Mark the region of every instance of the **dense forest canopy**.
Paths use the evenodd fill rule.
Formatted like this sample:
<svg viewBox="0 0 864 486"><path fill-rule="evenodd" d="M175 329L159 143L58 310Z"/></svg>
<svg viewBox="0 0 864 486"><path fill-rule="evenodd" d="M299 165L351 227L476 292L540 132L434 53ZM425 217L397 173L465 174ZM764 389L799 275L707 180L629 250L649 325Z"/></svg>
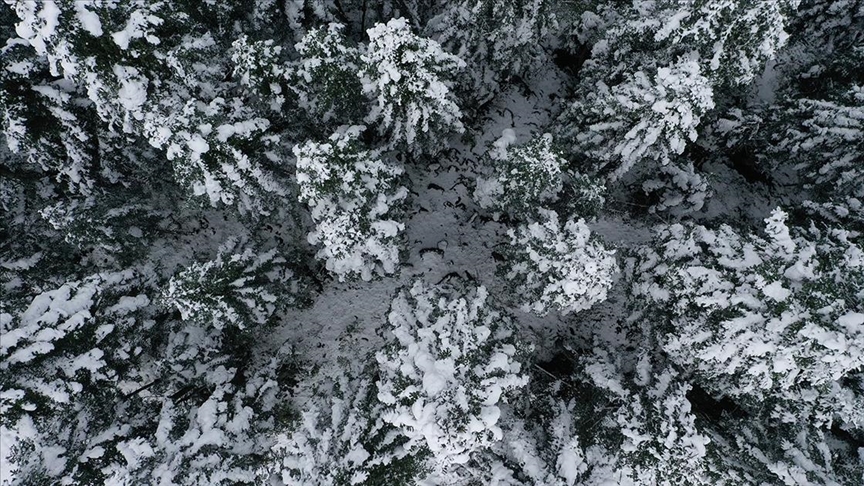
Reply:
<svg viewBox="0 0 864 486"><path fill-rule="evenodd" d="M0 15L0 483L12 485L595 485L862 485L864 476L864 0L2 0Z"/></svg>

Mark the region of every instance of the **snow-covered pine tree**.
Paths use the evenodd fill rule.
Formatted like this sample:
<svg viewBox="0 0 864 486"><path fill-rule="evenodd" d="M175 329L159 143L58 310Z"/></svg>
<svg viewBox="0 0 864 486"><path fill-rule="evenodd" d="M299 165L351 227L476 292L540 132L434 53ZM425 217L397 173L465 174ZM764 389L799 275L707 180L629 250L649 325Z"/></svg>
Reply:
<svg viewBox="0 0 864 486"><path fill-rule="evenodd" d="M377 124L380 134L388 136L390 147L397 147L413 154L436 153L447 134L463 132L462 115L450 88L451 80L455 71L465 67L465 63L459 58L446 52L434 41L414 34L406 20L402 18L391 20L385 24L379 24L368 30L369 43L361 57L362 66L360 73L364 92L372 98L373 106L365 121Z"/></svg>
<svg viewBox="0 0 864 486"><path fill-rule="evenodd" d="M740 234L726 224L714 230L699 226L672 225L660 229L654 246L641 251L637 261L629 263L628 272L634 277L633 292L644 309L644 316L670 360L685 369L691 370L696 380L715 395L733 397L748 409L759 410L779 422L808 421L827 427L834 423L856 428L862 425L861 388L854 381L861 366L864 314L861 297L864 290L864 251L850 240L847 230L790 227L786 225L787 214L778 209L766 221L765 235Z"/></svg>
<svg viewBox="0 0 864 486"><path fill-rule="evenodd" d="M784 29L799 0L759 2L724 0L717 2L635 2L607 12L609 27L593 47L592 56L580 71L579 96L576 102L567 108L561 118L561 134L573 144L571 151L588 157L595 169L615 180L640 163L648 164L652 173L657 165L687 165L686 159L679 161L687 146L698 138L697 127L715 107L717 94L745 86L761 73L766 61L773 58L789 37Z"/></svg>
<svg viewBox="0 0 864 486"><path fill-rule="evenodd" d="M260 253L235 241L230 241L222 245L215 259L201 264L194 264L178 273L169 281L163 297L164 305L175 308L184 320L196 322L204 327L212 327L220 330L226 327L244 328L266 324L277 310L290 306L301 305L304 301L305 286L288 264L285 258L278 256L275 249Z"/></svg>
<svg viewBox="0 0 864 486"><path fill-rule="evenodd" d="M312 118L325 123L330 122L339 125L347 124L352 125L362 122L365 112L365 101L363 95L363 87L358 76L360 68L360 52L356 47L350 46L342 33L344 25L333 23L326 28L311 29L295 47L300 57L290 74L291 88L299 96L300 106L307 110Z"/></svg>
<svg viewBox="0 0 864 486"><path fill-rule="evenodd" d="M543 48L549 34L557 28L556 3L545 0L461 0L448 4L441 13L428 22L426 29L433 38L470 65L468 72L471 81L466 88L473 100L486 101L513 76L531 75L546 53Z"/></svg>
<svg viewBox="0 0 864 486"><path fill-rule="evenodd" d="M846 220L848 228L864 229L864 140L864 84L851 87L847 92L826 100L801 99L785 116L785 120L798 120L797 125L787 126L783 137L777 147L778 157L781 153L791 154L791 158L780 159L785 163L794 162L794 167L807 183L812 192L805 206L834 224Z"/></svg>
<svg viewBox="0 0 864 486"><path fill-rule="evenodd" d="M427 450L431 453L432 469L440 472L469 461L472 455L502 438L502 431L498 423L501 413L500 404L528 383L523 363L530 348L517 341L511 317L492 307L485 288L431 287L418 281L410 289L402 291L393 301L388 319L390 331L395 339L376 355L379 366L378 399L383 405L382 419L398 428L407 438L404 448Z"/></svg>
<svg viewBox="0 0 864 486"><path fill-rule="evenodd" d="M377 399L376 368L374 356L345 353L302 380L295 391L299 413L275 438L271 453L274 461L262 467L258 474L265 481L277 476L284 485L303 486L313 484L325 486L357 485L409 484L426 474L428 451L403 448L408 439L393 425L383 420L384 405ZM352 340L347 338L342 349L349 351Z"/></svg>
<svg viewBox="0 0 864 486"><path fill-rule="evenodd" d="M514 130L506 129L488 153L494 175L489 178L478 178L474 198L481 207L499 213L506 213L515 219L532 218L542 204L554 201L562 187L562 169L566 162L554 147L551 134L546 134L517 147L510 147L515 141Z"/></svg>
<svg viewBox="0 0 864 486"><path fill-rule="evenodd" d="M658 161L661 165L669 164L684 152L687 143L697 140L697 128L703 115L714 108L713 94L710 82L693 56L682 56L669 65L620 74L626 80L612 87L599 80L565 116L579 120L580 125L571 132L569 139L574 140L576 149L595 162L597 169L607 173L613 180L619 178L642 160Z"/></svg>
<svg viewBox="0 0 864 486"><path fill-rule="evenodd" d="M534 365L530 386L511 404L502 420L504 439L493 446L482 459L467 465L474 477L498 486L574 486L600 484L656 485L685 485L736 484L710 474L713 458L709 447L712 441L692 410L687 395L690 385L673 369L661 361L656 363L645 353L639 357L637 366L628 368L598 342L595 348L580 357L570 354L556 358L568 363L568 372L557 376L539 365Z"/></svg>
<svg viewBox="0 0 864 486"><path fill-rule="evenodd" d="M596 441L607 459L593 458L592 479L597 482L612 481L625 476L636 484L654 484L667 486L723 484L709 477L706 446L712 441L708 435L698 427L687 396L690 385L679 378L679 373L670 367L653 361L648 351L641 355L632 373L624 373L619 359L615 358L607 351L599 347L582 362L584 379L595 387L606 403L605 411L609 414L596 432L602 438Z"/></svg>
<svg viewBox="0 0 864 486"><path fill-rule="evenodd" d="M401 205L407 196L407 189L399 184L402 168L381 162L379 152L365 150L359 138L365 126L343 127L331 136L328 143L307 142L293 149L297 160L297 181L300 187L300 201L308 205L316 228L309 235L309 243L322 246L317 255L340 280L355 274L368 282L375 273L393 274L399 262L400 235L405 226L398 219Z"/></svg>
<svg viewBox="0 0 864 486"><path fill-rule="evenodd" d="M157 294L158 275L150 267L95 274L37 295L26 308L3 310L2 385L4 424L18 432L9 446L17 477L24 482L118 483L232 484L253 482L256 456L264 453L268 444L261 432L273 427L272 417L279 411L279 386L271 377L279 363L278 357L252 358L250 352L255 326L264 324L278 306L297 305L304 297L302 284L273 252L256 255L249 248L232 255L218 255L216 260L187 269L165 285L167 296ZM166 313L160 300L181 312L179 321ZM279 298L265 292L279 288Z"/></svg>
<svg viewBox="0 0 864 486"><path fill-rule="evenodd" d="M540 209L538 219L509 230L510 241L504 253L507 260L499 272L513 287L518 297L519 305L523 311L545 315L553 309L565 314L590 308L594 304L605 300L617 269L614 251L607 250L591 233L584 220L569 219L562 226L555 211Z"/></svg>
<svg viewBox="0 0 864 486"><path fill-rule="evenodd" d="M860 74L864 61L864 52L858 47L864 28L864 9L859 1L804 0L790 18L786 29L789 34L788 46L779 52L776 61L769 64L748 98L741 97L721 109L720 116L709 130L704 149L712 156L729 159L744 176L791 193L796 200L803 199L806 212L831 224L858 225L855 207L858 197L851 194L848 182L855 179L853 164L847 164L861 152L855 132L861 124L855 120L861 104L854 94L864 82Z"/></svg>
<svg viewBox="0 0 864 486"><path fill-rule="evenodd" d="M590 429L580 429L579 424L583 419L582 410L591 407L585 401L568 395L569 386L560 381L550 383L547 376L535 373L531 380L530 391L526 392L522 403L517 402L510 413L503 419L504 437L483 460L478 460L473 475L483 481L500 486L574 486L583 482L588 478L589 466L585 440L579 435L584 432L591 433Z"/></svg>
<svg viewBox="0 0 864 486"><path fill-rule="evenodd" d="M387 344L373 356L356 352L357 339L345 336L336 357L300 382L297 393L301 414L289 431L277 435L273 453L278 462L261 470L263 476L279 475L285 484L359 485L410 484L426 479L435 482L472 460L502 437L498 422L508 398L528 384L524 363L530 348L515 340L512 317L491 307L485 287L469 288L459 284L431 286L418 280L410 288L402 289L392 302L387 324L380 329Z"/></svg>
<svg viewBox="0 0 864 486"><path fill-rule="evenodd" d="M845 433L835 434L839 429L829 431L809 423L781 423L771 424L725 413L712 424L709 436L713 440L708 448L711 474L716 484L797 484L834 485L857 484L864 480L864 469L861 464L859 447Z"/></svg>
<svg viewBox="0 0 864 486"><path fill-rule="evenodd" d="M864 146L861 141L864 123L864 78L860 74L864 64L864 51L860 46L860 39L864 32L864 7L861 2L836 2L804 1L791 30L800 36L792 39L793 47L776 68L785 75L778 84L775 103L762 114L771 132L760 136L764 153L761 161L767 174L776 171L794 173L807 189L805 206L808 212L834 225L842 222L847 228L864 229L861 185L862 177L861 162L864 158Z"/></svg>
<svg viewBox="0 0 864 486"><path fill-rule="evenodd" d="M11 462L3 466L17 469L16 475L25 481L40 482L97 480L101 477L95 463L99 464L107 443L116 442L117 433L106 432L102 441L93 442L90 433L111 428L115 404L123 398L119 381L137 377L134 363L149 338L142 328L137 341L132 339L139 318L147 316L146 308L150 302L142 272L131 270L95 274L41 293L24 308L7 307L3 311L2 347L0 351L0 385L2 389L3 427L18 431L17 437L4 434L4 448L11 448Z"/></svg>
<svg viewBox="0 0 864 486"><path fill-rule="evenodd" d="M150 3L142 0L118 5L89 2L12 2L19 19L15 29L38 56L42 56L52 76L60 77L59 83L75 86L79 95L88 98L102 122L107 123L111 130L142 139L163 150L173 166L176 178L193 196L204 196L205 203L213 206L224 204L243 213L267 214L268 198L285 195L285 189L269 167L274 163L267 157L278 137L270 131L271 121L252 113L240 99L229 94L236 83L224 81L223 69L231 59L218 50L218 34L195 21L203 15L230 16L230 12L204 6L199 9L193 5ZM55 103L63 103L63 92L49 87L45 94ZM62 171L82 172L82 163L77 155L69 161L74 166ZM85 140L71 125L69 136Z"/></svg>

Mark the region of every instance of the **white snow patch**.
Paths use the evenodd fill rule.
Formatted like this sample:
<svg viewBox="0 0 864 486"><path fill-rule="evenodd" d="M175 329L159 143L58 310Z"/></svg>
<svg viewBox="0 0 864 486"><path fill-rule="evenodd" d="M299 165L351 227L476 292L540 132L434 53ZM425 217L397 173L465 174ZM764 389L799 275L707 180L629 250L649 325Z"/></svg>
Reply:
<svg viewBox="0 0 864 486"><path fill-rule="evenodd" d="M762 291L766 296L778 302L781 302L785 300L791 295L791 291L783 287L782 282L780 281L776 281L768 285L763 288Z"/></svg>
<svg viewBox="0 0 864 486"><path fill-rule="evenodd" d="M74 3L77 17L83 29L93 36L97 37L101 36L103 32L100 20L97 14L87 9L86 6L91 5L92 3L79 0Z"/></svg>

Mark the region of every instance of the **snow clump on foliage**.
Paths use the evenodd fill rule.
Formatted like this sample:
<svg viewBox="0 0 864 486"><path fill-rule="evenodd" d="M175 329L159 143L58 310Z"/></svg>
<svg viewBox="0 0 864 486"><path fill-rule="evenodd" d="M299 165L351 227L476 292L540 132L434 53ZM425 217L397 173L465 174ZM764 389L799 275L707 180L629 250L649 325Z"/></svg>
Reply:
<svg viewBox="0 0 864 486"><path fill-rule="evenodd" d="M263 100L267 102L269 109L277 112L282 110L286 99L282 83L286 75L287 69L282 61L283 51L282 46L276 45L272 39L260 41L251 41L247 35L242 35L232 43L231 61L233 65L233 76L238 79L239 84L253 92Z"/></svg>
<svg viewBox="0 0 864 486"><path fill-rule="evenodd" d="M665 165L657 168L646 165L646 172L652 172L642 183L642 190L654 203L648 210L653 213L662 212L678 215L689 214L700 210L704 205L706 199L711 193L708 182L693 166L692 162Z"/></svg>

